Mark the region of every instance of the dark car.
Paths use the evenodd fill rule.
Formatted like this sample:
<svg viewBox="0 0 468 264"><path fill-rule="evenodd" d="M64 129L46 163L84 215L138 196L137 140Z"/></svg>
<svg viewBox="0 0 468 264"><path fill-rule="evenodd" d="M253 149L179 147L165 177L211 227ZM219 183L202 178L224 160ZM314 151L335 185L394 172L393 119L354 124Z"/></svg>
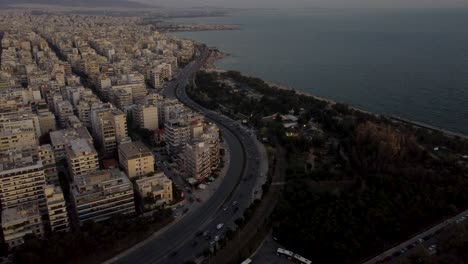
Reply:
<svg viewBox="0 0 468 264"><path fill-rule="evenodd" d="M197 231L195 234L196 237L198 237L202 235L204 233L201 231Z"/></svg>
<svg viewBox="0 0 468 264"><path fill-rule="evenodd" d="M177 251L173 251L170 255L172 257L177 255L178 254Z"/></svg>

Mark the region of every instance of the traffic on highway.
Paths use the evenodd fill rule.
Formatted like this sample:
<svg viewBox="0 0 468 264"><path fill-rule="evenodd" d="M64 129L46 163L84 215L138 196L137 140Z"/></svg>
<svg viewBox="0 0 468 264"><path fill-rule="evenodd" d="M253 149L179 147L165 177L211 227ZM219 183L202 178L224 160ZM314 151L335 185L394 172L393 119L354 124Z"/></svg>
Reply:
<svg viewBox="0 0 468 264"><path fill-rule="evenodd" d="M165 96L179 99L183 103L194 110L204 114L206 119L218 125L224 140L229 147L230 153L229 167L225 177L211 197L205 201L196 201L202 204L195 210L186 211L180 219L163 231L155 234L148 239L108 261L110 263L136 264L141 263L181 263L201 256L203 251L212 250L225 236L226 230L235 228L234 220L242 216L244 209L248 207L252 201L252 193L257 192L255 180L263 174L261 170L263 160L259 161L252 157L260 157L259 151L255 136L246 129L240 126L236 121L215 112L206 109L197 104L187 96L185 88L194 73L202 67L209 55L209 51L205 48L200 53L198 60L189 64L180 72L175 80L167 86L164 92Z"/></svg>

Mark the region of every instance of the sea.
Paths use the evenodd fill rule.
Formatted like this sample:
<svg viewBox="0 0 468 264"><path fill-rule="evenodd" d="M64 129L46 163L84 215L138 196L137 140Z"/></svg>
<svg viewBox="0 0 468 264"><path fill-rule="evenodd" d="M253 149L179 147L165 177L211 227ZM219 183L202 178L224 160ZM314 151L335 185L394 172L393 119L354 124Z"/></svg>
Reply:
<svg viewBox="0 0 468 264"><path fill-rule="evenodd" d="M288 86L298 90L377 113L402 117L456 132L468 134L468 9L338 9L307 8L303 9L262 9L237 11L222 17L180 18L175 22L233 24L240 25L240 30L224 31L180 32L175 35L205 43L231 55L217 62L218 69L237 70L247 75L256 76L268 81Z"/></svg>

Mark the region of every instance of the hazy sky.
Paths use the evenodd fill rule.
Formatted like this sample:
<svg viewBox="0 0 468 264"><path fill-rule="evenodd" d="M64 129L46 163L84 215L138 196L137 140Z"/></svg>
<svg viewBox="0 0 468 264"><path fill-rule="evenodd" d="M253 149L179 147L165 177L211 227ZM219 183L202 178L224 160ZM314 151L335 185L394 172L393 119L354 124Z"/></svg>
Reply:
<svg viewBox="0 0 468 264"><path fill-rule="evenodd" d="M168 6L188 7L195 6L213 6L232 7L236 8L241 7L263 7L267 8L284 7L345 7L366 8L364 7L374 8L378 7L389 8L419 8L430 8L445 7L449 8L458 7L463 7L468 8L468 0L132 0L142 2L158 4Z"/></svg>

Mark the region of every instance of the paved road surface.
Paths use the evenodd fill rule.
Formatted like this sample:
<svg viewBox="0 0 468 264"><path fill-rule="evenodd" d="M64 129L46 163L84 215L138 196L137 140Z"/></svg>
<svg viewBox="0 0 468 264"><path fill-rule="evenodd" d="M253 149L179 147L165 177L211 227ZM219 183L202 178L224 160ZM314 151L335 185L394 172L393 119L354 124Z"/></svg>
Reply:
<svg viewBox="0 0 468 264"><path fill-rule="evenodd" d="M432 227L429 229L402 243L394 247L371 259L362 264L372 264L381 262L385 260L391 261L393 255L402 250L406 252L402 254L404 255L411 253L407 251L408 246L412 245L419 244L418 240L421 239L425 241L424 244L435 244L436 240L433 238L438 231L451 224L456 223L457 220L464 216L468 216L468 210L465 211Z"/></svg>
<svg viewBox="0 0 468 264"><path fill-rule="evenodd" d="M183 263L187 260L193 259L205 249L209 247L209 242L201 238L194 242L197 230L210 230L213 235L222 234L228 226L233 227L235 219L241 215L243 211L250 203L254 186L251 182L260 174L259 167L263 161L254 159L259 156L258 150L251 136L242 129L232 120L214 112L205 109L190 100L186 94L185 87L194 73L201 68L210 54L206 50L201 53L200 59L187 65L174 82L168 85L164 95L171 97L178 97L184 103L195 110L201 112L206 115L207 119L218 124L225 141L229 146L231 158L227 174L217 190L209 200L204 202L198 209L188 213L176 223L167 228L163 233L156 234L127 251L106 262L109 263L135 264L152 263ZM218 230L215 226L220 223L224 223L223 229ZM235 200L236 206L232 205ZM234 209L239 206L239 210Z"/></svg>

